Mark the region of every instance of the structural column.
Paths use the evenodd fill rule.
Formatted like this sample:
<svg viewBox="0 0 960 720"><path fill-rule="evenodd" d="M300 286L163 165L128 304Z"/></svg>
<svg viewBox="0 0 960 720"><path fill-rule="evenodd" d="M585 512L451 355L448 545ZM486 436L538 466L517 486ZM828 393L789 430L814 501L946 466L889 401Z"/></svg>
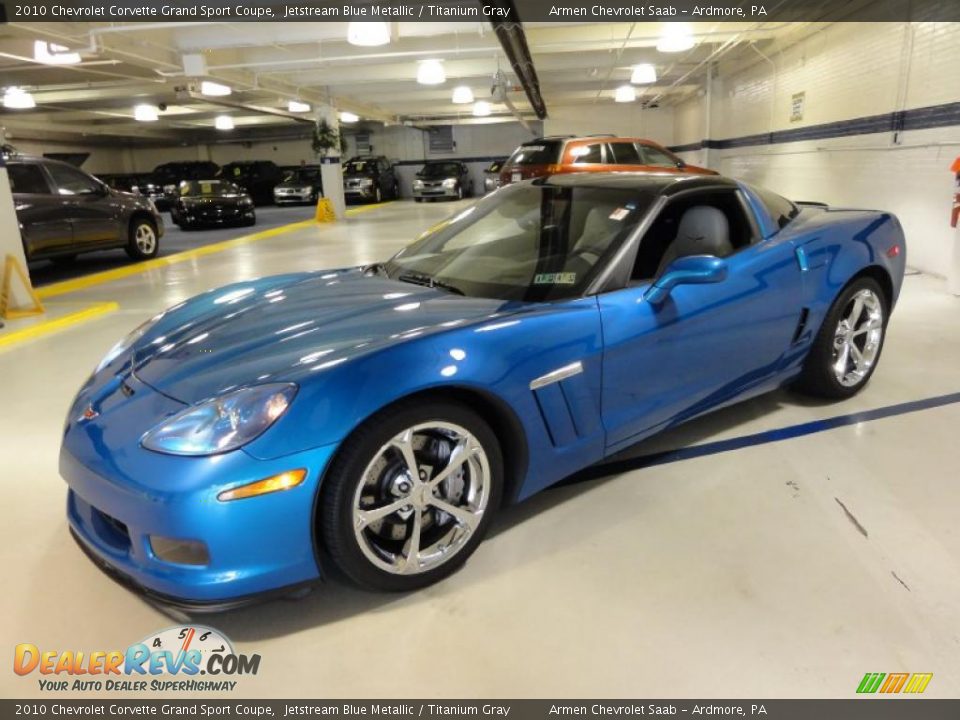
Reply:
<svg viewBox="0 0 960 720"><path fill-rule="evenodd" d="M323 158L320 158L321 168L321 175L324 197L331 200L337 219L343 219L345 215L345 200L343 182L343 177L339 146ZM317 109L316 119L318 123L325 119L329 125L334 128L339 136L340 130L339 116L336 110L328 105L319 105Z"/></svg>

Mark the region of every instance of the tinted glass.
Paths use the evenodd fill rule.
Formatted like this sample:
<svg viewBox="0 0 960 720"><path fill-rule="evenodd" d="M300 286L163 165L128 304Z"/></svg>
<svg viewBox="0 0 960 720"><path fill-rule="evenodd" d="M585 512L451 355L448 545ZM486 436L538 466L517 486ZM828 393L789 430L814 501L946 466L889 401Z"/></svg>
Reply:
<svg viewBox="0 0 960 720"><path fill-rule="evenodd" d="M461 172L461 166L457 163L431 163L424 166L417 174L421 177L455 177L459 176Z"/></svg>
<svg viewBox="0 0 960 720"><path fill-rule="evenodd" d="M594 143L589 145L582 145L573 148L570 153L573 159L573 164L598 164L603 163L603 143Z"/></svg>
<svg viewBox="0 0 960 720"><path fill-rule="evenodd" d="M768 190L754 186L748 186L759 198L770 216L780 229L784 227L799 213L798 207L788 200Z"/></svg>
<svg viewBox="0 0 960 720"><path fill-rule="evenodd" d="M468 296L497 298L509 300L541 301L580 296L639 223L648 207L649 199L632 190L604 188L513 185L500 190L477 203L399 253L385 265L385 271L393 278L421 284L435 283Z"/></svg>
<svg viewBox="0 0 960 720"><path fill-rule="evenodd" d="M642 165L643 163L636 146L630 142L615 142L608 145L613 153L613 162L617 164L634 165Z"/></svg>
<svg viewBox="0 0 960 720"><path fill-rule="evenodd" d="M507 161L507 165L530 165L551 164L559 162L559 154L561 146L561 142L557 141L539 141L539 142L521 145Z"/></svg>
<svg viewBox="0 0 960 720"><path fill-rule="evenodd" d="M305 169L287 172L283 178L283 182L289 182L309 184L317 181L320 174L318 170L312 169Z"/></svg>
<svg viewBox="0 0 960 720"><path fill-rule="evenodd" d="M675 168L680 159L671 155L664 151L654 147L646 145L640 145L639 147L644 156L644 164L654 166Z"/></svg>
<svg viewBox="0 0 960 720"><path fill-rule="evenodd" d="M179 190L181 196L216 196L238 194L240 191L236 185L230 182L215 180L205 181L186 181L181 184Z"/></svg>
<svg viewBox="0 0 960 720"><path fill-rule="evenodd" d="M37 165L21 164L12 164L7 167L13 193L42 194L50 194L50 190L42 170Z"/></svg>
<svg viewBox="0 0 960 720"><path fill-rule="evenodd" d="M363 174L368 174L373 173L376 169L376 161L356 160L348 162L344 167L344 173Z"/></svg>
<svg viewBox="0 0 960 720"><path fill-rule="evenodd" d="M100 184L91 177L80 171L68 166L50 163L47 168L57 187L59 194L64 195L77 195L94 194L100 191Z"/></svg>

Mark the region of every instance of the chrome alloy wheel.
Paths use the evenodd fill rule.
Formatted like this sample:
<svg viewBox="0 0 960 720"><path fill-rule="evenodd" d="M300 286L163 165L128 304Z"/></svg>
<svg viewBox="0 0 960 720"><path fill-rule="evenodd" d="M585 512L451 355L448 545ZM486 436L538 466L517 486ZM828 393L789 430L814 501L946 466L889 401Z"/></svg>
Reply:
<svg viewBox="0 0 960 720"><path fill-rule="evenodd" d="M152 227L147 223L141 223L137 225L135 232L135 242L138 249L143 255L149 255L154 252L157 243L156 234Z"/></svg>
<svg viewBox="0 0 960 720"><path fill-rule="evenodd" d="M883 306L882 302L875 292L869 289L863 289L852 296L835 330L833 346L832 367L836 380L845 387L853 387L862 382L869 374L876 361L881 345L884 329Z"/></svg>
<svg viewBox="0 0 960 720"><path fill-rule="evenodd" d="M441 421L431 421L413 426L398 434L380 448L362 475L353 499L353 521L356 540L365 557L378 568L394 574L414 574L426 572L445 563L463 548L480 523L488 504L492 485L491 471L485 451L475 436L459 425Z"/></svg>

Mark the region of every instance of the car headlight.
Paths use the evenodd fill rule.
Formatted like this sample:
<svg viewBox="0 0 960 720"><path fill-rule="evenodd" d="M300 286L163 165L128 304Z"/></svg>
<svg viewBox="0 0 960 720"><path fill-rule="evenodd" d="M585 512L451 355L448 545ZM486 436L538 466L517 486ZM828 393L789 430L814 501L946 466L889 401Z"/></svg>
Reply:
<svg viewBox="0 0 960 720"><path fill-rule="evenodd" d="M174 184L168 184L163 186L163 192L167 194L174 194L178 191L178 186Z"/></svg>
<svg viewBox="0 0 960 720"><path fill-rule="evenodd" d="M447 178L443 180L442 184L444 188L452 188L456 187L457 183L458 182L456 178Z"/></svg>
<svg viewBox="0 0 960 720"><path fill-rule="evenodd" d="M180 412L146 433L141 440L142 447L160 453L189 456L205 456L227 452L241 447L265 432L287 409L298 388L295 384L275 383L246 387L200 403Z"/></svg>
<svg viewBox="0 0 960 720"><path fill-rule="evenodd" d="M359 184L363 187L368 187L373 185L373 179L369 178L361 178Z"/></svg>
<svg viewBox="0 0 960 720"><path fill-rule="evenodd" d="M145 334L150 328L163 315L161 313L140 325L113 346L101 360L97 366L94 374L98 373L110 364L118 357L124 353Z"/></svg>
<svg viewBox="0 0 960 720"><path fill-rule="evenodd" d="M418 189L422 189L424 185L423 181L419 179L417 179L413 181L413 188Z"/></svg>

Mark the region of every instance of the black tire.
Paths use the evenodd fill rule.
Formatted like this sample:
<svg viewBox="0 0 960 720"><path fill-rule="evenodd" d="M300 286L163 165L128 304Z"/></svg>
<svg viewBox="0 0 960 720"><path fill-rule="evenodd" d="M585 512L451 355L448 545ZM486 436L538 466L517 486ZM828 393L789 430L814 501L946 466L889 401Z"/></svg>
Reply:
<svg viewBox="0 0 960 720"><path fill-rule="evenodd" d="M378 413L358 428L343 444L323 481L318 512L318 534L322 539L324 550L343 573L354 583L367 589L390 592L408 592L439 582L463 566L482 540L500 504L503 488L503 461L500 446L495 434L484 420L472 410L459 404L438 400L403 402ZM490 486L487 504L478 524L459 549L437 567L413 574L397 574L378 567L364 555L354 531L354 496L367 466L390 439L407 429L431 421L453 423L467 430L483 446L490 472Z"/></svg>
<svg viewBox="0 0 960 720"><path fill-rule="evenodd" d="M416 203L420 203L423 202L423 198L421 197L415 197L414 200Z"/></svg>
<svg viewBox="0 0 960 720"><path fill-rule="evenodd" d="M159 250L159 239L157 235L157 228L153 220L143 217L137 217L131 221L128 232L128 240L125 250L130 258L136 260L144 260L156 257ZM147 243L143 234L148 230L152 239L152 243Z"/></svg>
<svg viewBox="0 0 960 720"><path fill-rule="evenodd" d="M244 220L243 225L248 226L254 226L256 223L256 217L255 213L248 218Z"/></svg>
<svg viewBox="0 0 960 720"><path fill-rule="evenodd" d="M839 295L831 306L813 342L800 376L796 384L796 389L804 394L829 399L844 399L853 396L865 387L876 368L879 362L885 338L889 312L889 301L879 283L871 277L860 277L849 284ZM861 379L851 386L841 383L834 370L834 344L837 338L838 327L851 307L854 296L865 290L872 292L878 299L882 309L882 331L872 363Z"/></svg>
<svg viewBox="0 0 960 720"><path fill-rule="evenodd" d="M378 184L375 188L374 194L373 203L378 203L382 202L382 193L381 189Z"/></svg>

